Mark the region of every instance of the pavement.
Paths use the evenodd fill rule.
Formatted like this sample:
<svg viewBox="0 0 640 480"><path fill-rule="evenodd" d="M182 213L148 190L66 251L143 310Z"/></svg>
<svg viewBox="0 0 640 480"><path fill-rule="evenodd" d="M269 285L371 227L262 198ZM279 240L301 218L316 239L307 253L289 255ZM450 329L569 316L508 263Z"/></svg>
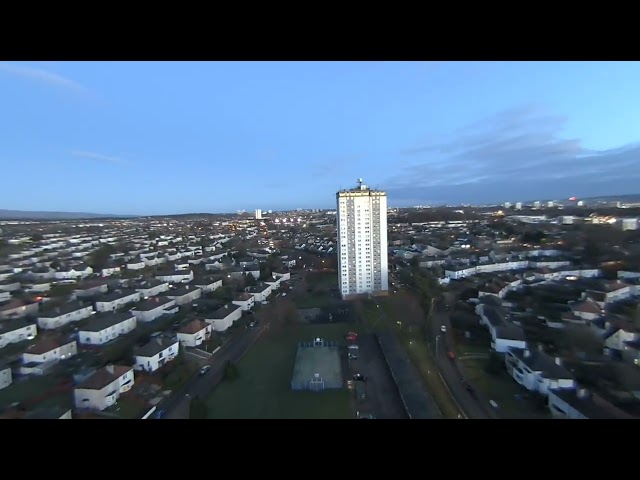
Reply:
<svg viewBox="0 0 640 480"><path fill-rule="evenodd" d="M205 374L197 376L179 391L174 393L158 407L158 411L164 411L162 419L189 419L190 400L197 396L204 398L210 395L222 380L225 366L229 362L236 363L242 358L269 327L269 323L263 323L253 328L249 328L236 337L232 338L219 349L210 359L208 363L212 368Z"/></svg>
<svg viewBox="0 0 640 480"><path fill-rule="evenodd" d="M458 358L451 359L448 354L453 344L452 328L449 314L444 305L440 304L433 304L431 313L429 341L432 346L437 365L441 375L448 389L459 408L470 419L483 419L498 418L496 412L490 407L488 399L484 398L482 394L475 389L471 392L465 386L466 381L460 367ZM442 332L441 326L446 327L446 332Z"/></svg>

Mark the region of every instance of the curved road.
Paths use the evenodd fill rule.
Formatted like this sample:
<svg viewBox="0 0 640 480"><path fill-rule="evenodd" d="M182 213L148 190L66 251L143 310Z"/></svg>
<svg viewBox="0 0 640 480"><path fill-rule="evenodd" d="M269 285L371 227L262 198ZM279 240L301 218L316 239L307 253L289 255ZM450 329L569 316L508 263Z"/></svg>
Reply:
<svg viewBox="0 0 640 480"><path fill-rule="evenodd" d="M162 419L188 419L191 398L198 396L202 398L208 396L222 380L225 366L229 362L236 363L243 357L259 338L261 334L269 328L269 323L264 323L249 329L238 336L231 339L225 344L210 358L208 364L212 367L206 374L197 376L179 391L175 392L166 400L158 406L158 410L163 412Z"/></svg>

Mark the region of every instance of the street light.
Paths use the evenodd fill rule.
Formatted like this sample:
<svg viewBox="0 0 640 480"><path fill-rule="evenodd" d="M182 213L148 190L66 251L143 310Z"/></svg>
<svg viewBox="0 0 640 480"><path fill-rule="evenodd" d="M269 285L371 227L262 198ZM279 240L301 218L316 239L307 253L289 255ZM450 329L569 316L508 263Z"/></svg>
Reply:
<svg viewBox="0 0 640 480"><path fill-rule="evenodd" d="M438 355L438 348L440 335L437 335L435 338L435 350L436 358Z"/></svg>

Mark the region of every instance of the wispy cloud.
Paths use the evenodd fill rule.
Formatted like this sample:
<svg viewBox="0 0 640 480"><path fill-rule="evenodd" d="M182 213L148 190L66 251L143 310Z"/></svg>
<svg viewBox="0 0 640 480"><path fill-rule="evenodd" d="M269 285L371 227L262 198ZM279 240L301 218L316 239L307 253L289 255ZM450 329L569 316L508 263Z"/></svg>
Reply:
<svg viewBox="0 0 640 480"><path fill-rule="evenodd" d="M366 153L355 153L313 162L311 165L311 175L315 177L331 177L336 175L346 168L362 161L366 157Z"/></svg>
<svg viewBox="0 0 640 480"><path fill-rule="evenodd" d="M127 163L126 159L120 157L110 156L88 151L80 150L72 150L68 153L75 157L84 159L91 160L108 163L117 164L122 164Z"/></svg>
<svg viewBox="0 0 640 480"><path fill-rule="evenodd" d="M0 71L9 74L26 78L56 87L74 91L81 93L86 93L87 89L82 85L71 79L56 73L40 68L19 64L0 62Z"/></svg>
<svg viewBox="0 0 640 480"><path fill-rule="evenodd" d="M640 143L607 150L594 150L584 147L580 139L565 138L562 134L567 121L565 117L549 114L537 106L525 106L508 110L460 129L441 141L413 145L401 151L399 163L402 167L397 175L388 179L387 188L397 196L415 200L435 195L439 198L447 197L454 201L500 201L504 199L526 197L552 197L575 194L598 194L617 185L623 190L631 188L640 178Z"/></svg>

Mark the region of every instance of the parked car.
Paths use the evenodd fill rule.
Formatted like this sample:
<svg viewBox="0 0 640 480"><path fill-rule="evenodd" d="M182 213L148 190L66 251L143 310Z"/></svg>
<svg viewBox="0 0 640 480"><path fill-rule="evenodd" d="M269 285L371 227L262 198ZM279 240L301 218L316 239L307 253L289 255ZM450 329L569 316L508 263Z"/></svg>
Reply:
<svg viewBox="0 0 640 480"><path fill-rule="evenodd" d="M445 333L446 331L446 327L445 325L441 325L441 332Z"/></svg>
<svg viewBox="0 0 640 480"><path fill-rule="evenodd" d="M367 377L363 375L358 373L359 374L354 374L353 379L356 381L366 381Z"/></svg>
<svg viewBox="0 0 640 480"><path fill-rule="evenodd" d="M357 336L347 335L346 338L347 341L357 341Z"/></svg>
<svg viewBox="0 0 640 480"><path fill-rule="evenodd" d="M200 375L205 375L211 368L211 366L209 365L204 365L200 370Z"/></svg>
<svg viewBox="0 0 640 480"><path fill-rule="evenodd" d="M456 356L455 358L455 353L453 351L449 351L447 355L450 360L455 360Z"/></svg>

